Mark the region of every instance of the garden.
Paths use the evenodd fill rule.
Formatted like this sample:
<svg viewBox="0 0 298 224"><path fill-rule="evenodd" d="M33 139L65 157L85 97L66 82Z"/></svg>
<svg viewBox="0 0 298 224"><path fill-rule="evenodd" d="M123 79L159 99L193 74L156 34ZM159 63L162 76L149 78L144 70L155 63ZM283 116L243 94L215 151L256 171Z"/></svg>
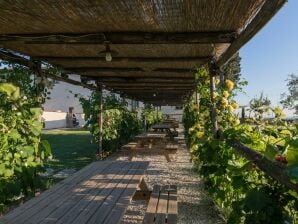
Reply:
<svg viewBox="0 0 298 224"><path fill-rule="evenodd" d="M10 207L32 197L50 187L59 180L52 177L44 177L43 173L50 169L55 173L64 169L72 169L77 170L83 167L97 158L98 138L99 134L98 121L99 108L98 104L99 92L95 90L89 98L78 96L84 110L86 122L86 128L82 129L52 130L48 130L42 131L43 126L42 115L42 105L50 96L50 92L53 86L52 80L45 77L37 76L37 73L33 72L18 64L2 61L0 89L0 125L1 129L0 136L0 213L7 212ZM117 97L113 94L104 95L103 120L103 145L104 151L109 152L118 150L120 146L130 141L133 137L144 129L144 119L148 127L162 119L162 113L156 110L150 105L146 105L140 118L137 115L138 111L128 111L126 102ZM56 70L51 67L47 68L50 73Z"/></svg>
<svg viewBox="0 0 298 224"><path fill-rule="evenodd" d="M196 72L198 100L189 101L185 106L183 120L187 142L194 159L198 173L206 180L205 187L227 218L227 223L297 223L298 203L297 199L298 142L298 125L294 123L289 123L283 120L284 115L280 107L270 107L270 101L262 95L250 101L251 116L241 121L234 111L240 107L235 101L235 96L248 83L241 81L240 77L226 77L219 76L210 78L207 67L202 67ZM286 98L287 105L294 106L297 101L297 76L292 75L288 83L290 93ZM275 117L269 120L263 117L270 109ZM296 98L290 97L296 94Z"/></svg>

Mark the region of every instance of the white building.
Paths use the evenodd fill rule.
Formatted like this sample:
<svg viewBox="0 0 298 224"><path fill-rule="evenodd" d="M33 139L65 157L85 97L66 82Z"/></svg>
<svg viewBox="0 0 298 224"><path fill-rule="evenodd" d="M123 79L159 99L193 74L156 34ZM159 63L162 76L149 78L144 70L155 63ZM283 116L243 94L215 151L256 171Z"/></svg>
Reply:
<svg viewBox="0 0 298 224"><path fill-rule="evenodd" d="M90 90L79 86L77 86L63 82L56 82L52 90L51 89L50 99L46 101L44 105L43 104L44 110L43 117L45 121L45 129L64 128L66 127L66 116L68 111L70 107L74 108L73 112L74 112L79 122L79 126L84 126L85 123L84 118L83 110L78 97L75 97L76 94L87 97L90 96L91 92ZM170 106L162 106L161 109L164 114L167 114L171 117L181 121L182 117L182 109ZM76 75L72 75L71 78L72 79L80 81L80 77ZM132 103L130 99L126 99L129 109L131 109ZM138 107L143 108L144 104L140 102Z"/></svg>

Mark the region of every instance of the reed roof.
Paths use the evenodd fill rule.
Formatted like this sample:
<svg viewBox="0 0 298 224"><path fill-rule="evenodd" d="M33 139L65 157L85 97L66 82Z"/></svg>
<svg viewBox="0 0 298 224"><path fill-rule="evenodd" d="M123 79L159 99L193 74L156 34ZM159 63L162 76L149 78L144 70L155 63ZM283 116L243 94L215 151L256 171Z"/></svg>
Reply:
<svg viewBox="0 0 298 224"><path fill-rule="evenodd" d="M0 1L0 46L58 66L65 70L94 80L101 81L106 88L123 94L134 99L159 104L174 104L192 93L194 88L194 69L200 65L215 60L221 67L244 44L260 29L265 25L284 3L284 0L191 0L103 0L99 1L87 0L83 1L39 0L21 0L17 1ZM104 56L100 52L104 51L107 40L112 51L113 62L106 62Z"/></svg>

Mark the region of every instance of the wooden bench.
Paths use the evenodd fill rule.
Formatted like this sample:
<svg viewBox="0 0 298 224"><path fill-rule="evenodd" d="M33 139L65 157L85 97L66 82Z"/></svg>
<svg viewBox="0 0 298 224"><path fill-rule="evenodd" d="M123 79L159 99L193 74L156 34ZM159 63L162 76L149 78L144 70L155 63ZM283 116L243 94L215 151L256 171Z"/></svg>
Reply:
<svg viewBox="0 0 298 224"><path fill-rule="evenodd" d="M51 224L55 223L72 224L112 224L121 223L125 211L136 191L139 189L146 193L147 192L146 185L143 178L149 163L140 161L134 162L130 162L117 160L111 161L107 160L94 162L79 171L68 178L59 182L53 187L15 209L6 215L0 218L0 224L25 224L46 223Z"/></svg>
<svg viewBox="0 0 298 224"><path fill-rule="evenodd" d="M148 206L143 222L143 224L173 224L177 223L178 210L177 205L177 186L175 185L164 185L166 186L155 185L151 194Z"/></svg>

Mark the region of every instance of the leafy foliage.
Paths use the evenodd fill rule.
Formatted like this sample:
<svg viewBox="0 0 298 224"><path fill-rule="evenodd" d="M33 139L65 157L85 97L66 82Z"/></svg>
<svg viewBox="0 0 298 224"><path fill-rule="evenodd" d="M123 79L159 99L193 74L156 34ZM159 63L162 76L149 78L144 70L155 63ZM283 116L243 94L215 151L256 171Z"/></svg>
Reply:
<svg viewBox="0 0 298 224"><path fill-rule="evenodd" d="M137 116L137 112L132 112L128 111L127 107L125 102L121 102L113 93L104 97L103 102L103 149L106 151L110 151L129 141L132 137L139 133L141 129L141 123ZM86 125L89 128L95 142L98 142L99 132L98 115L100 111L99 102L100 97L100 93L94 91L88 99L80 96L80 101L82 105L85 115Z"/></svg>
<svg viewBox="0 0 298 224"><path fill-rule="evenodd" d="M48 93L48 89L45 87L45 83L36 84L31 78L32 74L21 66L5 64L1 71L0 94L0 204L2 209L7 204L14 199L14 197L23 194L26 196L34 194L37 187L41 187L41 180L37 174L43 167L43 161L51 156L51 149L49 143L45 140L40 141L41 132L43 125L41 119L42 110L41 105Z"/></svg>
<svg viewBox="0 0 298 224"><path fill-rule="evenodd" d="M207 69L203 67L199 69L196 78L201 81L197 83L197 89L200 96L199 104L189 102L185 107L183 119L186 128L190 127L187 134L186 134L192 155L197 165L198 171L206 180L206 187L209 193L214 197L215 201L223 210L226 215L228 223L297 223L297 208L298 210L297 194L283 186L261 171L251 162L244 158L239 154L229 145L229 141L236 139L263 154L274 162L277 154L287 159L279 162L288 161L288 173L291 174L293 179L298 177L295 174L297 170L296 165L298 165L297 128L289 126L281 120L281 113L279 109L273 108L273 112L276 112L274 121L270 124L262 120L262 112L249 123L242 124L232 110L239 108L233 98L240 82L235 83L230 80L226 80L222 85L217 81L217 88L215 93L211 96L209 86L209 80ZM225 139L219 139L214 136L213 127L210 117L211 97L212 97L216 108L216 115L219 126Z"/></svg>
<svg viewBox="0 0 298 224"><path fill-rule="evenodd" d="M298 75L292 74L290 75L289 76L287 85L288 89L288 94L284 93L283 95L282 93L282 98L281 103L287 108L294 108L296 112L294 113L298 114Z"/></svg>
<svg viewBox="0 0 298 224"><path fill-rule="evenodd" d="M143 125L145 122L144 120L146 120L146 125L147 125L146 130L152 126L153 125L159 122L163 119L163 115L162 112L155 110L153 106L148 104L146 104L144 110L142 112L141 117L142 115Z"/></svg>

